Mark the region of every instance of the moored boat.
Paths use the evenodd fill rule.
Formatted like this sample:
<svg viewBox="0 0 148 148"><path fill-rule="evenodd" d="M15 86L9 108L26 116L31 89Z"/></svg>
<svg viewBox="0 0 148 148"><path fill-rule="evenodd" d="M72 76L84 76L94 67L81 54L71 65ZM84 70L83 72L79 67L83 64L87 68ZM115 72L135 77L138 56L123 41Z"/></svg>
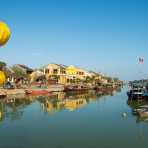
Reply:
<svg viewBox="0 0 148 148"><path fill-rule="evenodd" d="M36 95L45 95L49 94L49 91L48 90L40 89L28 89L24 91L27 93L25 94Z"/></svg>
<svg viewBox="0 0 148 148"><path fill-rule="evenodd" d="M144 105L140 106L138 108L134 109L133 110L133 114L139 114L141 112L147 111L148 109L148 105Z"/></svg>
<svg viewBox="0 0 148 148"><path fill-rule="evenodd" d="M80 85L67 85L69 86L65 86L64 91L86 91L90 89L86 86Z"/></svg>
<svg viewBox="0 0 148 148"><path fill-rule="evenodd" d="M148 92L147 88L144 92L143 97L146 99L148 99Z"/></svg>
<svg viewBox="0 0 148 148"><path fill-rule="evenodd" d="M25 91L26 94L35 95L45 95L49 94L49 90L47 86L45 85L38 84L40 85L36 84L38 85L33 85L31 86L27 89Z"/></svg>
<svg viewBox="0 0 148 148"><path fill-rule="evenodd" d="M145 110L138 111L138 115L142 118L147 118L148 116L148 109L143 109Z"/></svg>
<svg viewBox="0 0 148 148"><path fill-rule="evenodd" d="M133 88L129 91L127 93L128 98L133 100L136 99L143 99L144 97L144 89L142 88L136 87L134 88Z"/></svg>

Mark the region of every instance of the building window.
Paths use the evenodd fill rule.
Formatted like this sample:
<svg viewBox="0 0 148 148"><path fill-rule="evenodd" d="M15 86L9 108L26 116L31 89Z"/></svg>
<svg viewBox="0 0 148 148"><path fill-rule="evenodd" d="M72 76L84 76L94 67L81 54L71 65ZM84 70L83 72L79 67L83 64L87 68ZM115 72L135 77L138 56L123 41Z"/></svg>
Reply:
<svg viewBox="0 0 148 148"><path fill-rule="evenodd" d="M73 83L73 79L70 79L70 83Z"/></svg>
<svg viewBox="0 0 148 148"><path fill-rule="evenodd" d="M45 69L45 73L48 74L49 74L49 69Z"/></svg>
<svg viewBox="0 0 148 148"><path fill-rule="evenodd" d="M58 70L56 69L54 69L53 72L53 74L58 74Z"/></svg>
<svg viewBox="0 0 148 148"><path fill-rule="evenodd" d="M61 72L61 74L65 74L66 73L63 69Z"/></svg>
<svg viewBox="0 0 148 148"><path fill-rule="evenodd" d="M78 71L77 74L80 75L84 75L84 72Z"/></svg>

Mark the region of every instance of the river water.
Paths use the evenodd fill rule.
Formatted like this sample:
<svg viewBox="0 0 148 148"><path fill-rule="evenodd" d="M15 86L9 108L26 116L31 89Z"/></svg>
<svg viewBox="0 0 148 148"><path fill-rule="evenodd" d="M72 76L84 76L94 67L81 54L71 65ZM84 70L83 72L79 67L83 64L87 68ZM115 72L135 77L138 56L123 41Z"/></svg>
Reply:
<svg viewBox="0 0 148 148"><path fill-rule="evenodd" d="M136 116L132 114L132 108L140 104L139 102L128 102L126 94L127 88L122 88L124 89L103 94L96 93L92 91L87 93L67 93L69 94L61 93L57 93L53 95L46 97L37 97L33 96L21 97L9 97L6 99L0 99L0 148L100 148L148 148L148 122L140 119ZM126 113L127 116L123 117L123 113Z"/></svg>

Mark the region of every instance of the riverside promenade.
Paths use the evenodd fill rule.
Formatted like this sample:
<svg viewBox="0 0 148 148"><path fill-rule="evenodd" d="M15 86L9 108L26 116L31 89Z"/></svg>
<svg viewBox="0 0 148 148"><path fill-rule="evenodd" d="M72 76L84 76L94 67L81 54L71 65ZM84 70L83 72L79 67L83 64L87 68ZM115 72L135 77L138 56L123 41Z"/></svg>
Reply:
<svg viewBox="0 0 148 148"><path fill-rule="evenodd" d="M5 89L1 88L0 90L0 94L1 96L6 95L10 95L25 94L26 93L25 90L29 89L33 89L32 88L28 88L24 89L25 88L21 89L23 88L17 89ZM64 91L64 86L62 85L49 85L47 89L45 89L49 92L55 92ZM35 89L37 89L36 87Z"/></svg>

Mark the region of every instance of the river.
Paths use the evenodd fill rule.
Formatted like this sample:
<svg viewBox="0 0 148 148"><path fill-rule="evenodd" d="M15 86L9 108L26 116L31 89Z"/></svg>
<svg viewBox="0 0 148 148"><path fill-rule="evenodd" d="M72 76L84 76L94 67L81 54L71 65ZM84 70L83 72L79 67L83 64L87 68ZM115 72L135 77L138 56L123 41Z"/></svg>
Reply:
<svg viewBox="0 0 148 148"><path fill-rule="evenodd" d="M70 93L66 94L61 92L47 97L37 97L29 96L20 98L18 97L13 97L5 99L0 99L0 148L100 148L148 148L148 122L141 120L136 116L132 114L132 109L138 102L128 102L126 94L127 88L122 88L124 89L112 92L110 92L107 94L103 94L96 93L92 91L87 93ZM127 116L123 117L123 113L126 113Z"/></svg>

